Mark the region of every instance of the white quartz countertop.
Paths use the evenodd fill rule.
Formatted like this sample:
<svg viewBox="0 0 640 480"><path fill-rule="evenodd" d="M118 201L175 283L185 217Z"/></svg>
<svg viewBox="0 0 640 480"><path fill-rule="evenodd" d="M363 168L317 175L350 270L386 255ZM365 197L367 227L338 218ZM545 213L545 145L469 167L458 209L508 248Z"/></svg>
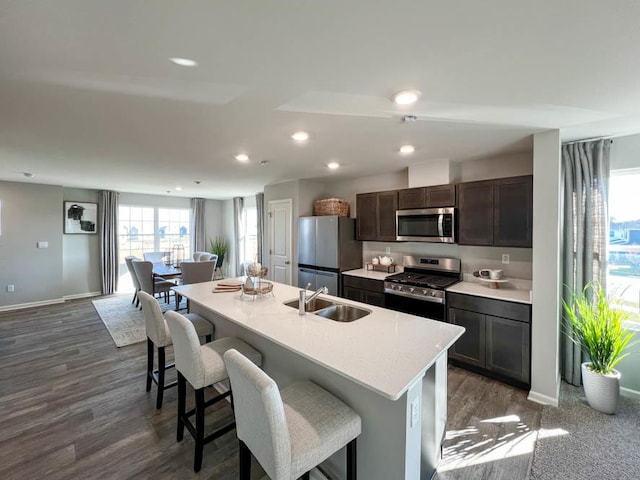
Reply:
<svg viewBox="0 0 640 480"><path fill-rule="evenodd" d="M327 319L310 313L300 317L297 309L285 306L284 302L298 298L299 289L286 285L274 283L273 294L257 297L241 296L240 292L224 293L211 293L217 281L175 287L174 290L196 303L251 331L363 386L391 400L398 400L412 384L421 379L433 363L465 332L462 327L326 295L321 296L341 303L354 305L370 310L371 314L353 322L343 323Z"/></svg>
<svg viewBox="0 0 640 480"><path fill-rule="evenodd" d="M385 280L389 275L393 275L399 273L403 271L403 267L399 266L396 266L396 271L392 273L383 272L379 271L369 270L364 269L364 268L346 271L340 272L344 275L347 275L378 280Z"/></svg>
<svg viewBox="0 0 640 480"><path fill-rule="evenodd" d="M511 283L500 283L497 289L489 287L489 283L482 282L462 281L446 289L447 292L458 293L479 296L495 299L522 303L531 304L531 296L530 289L518 288Z"/></svg>

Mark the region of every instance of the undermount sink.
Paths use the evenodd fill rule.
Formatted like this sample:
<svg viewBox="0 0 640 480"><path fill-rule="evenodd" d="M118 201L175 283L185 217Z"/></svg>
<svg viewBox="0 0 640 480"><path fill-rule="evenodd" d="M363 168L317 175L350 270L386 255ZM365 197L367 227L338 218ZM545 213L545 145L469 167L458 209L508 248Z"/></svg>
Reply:
<svg viewBox="0 0 640 480"><path fill-rule="evenodd" d="M370 310L331 301L323 298L317 297L307 304L307 312L338 322L351 322L359 319L371 313ZM287 306L298 309L299 307L299 300L295 299L283 303Z"/></svg>
<svg viewBox="0 0 640 480"><path fill-rule="evenodd" d="M351 322L359 319L371 313L371 311L369 310L349 305L341 304L336 304L313 313L325 318L339 322Z"/></svg>
<svg viewBox="0 0 640 480"><path fill-rule="evenodd" d="M308 312L312 312L336 305L336 303L332 301L320 297L316 297L316 298L307 303L306 310ZM297 309L299 308L299 299L295 299L284 303L287 306Z"/></svg>

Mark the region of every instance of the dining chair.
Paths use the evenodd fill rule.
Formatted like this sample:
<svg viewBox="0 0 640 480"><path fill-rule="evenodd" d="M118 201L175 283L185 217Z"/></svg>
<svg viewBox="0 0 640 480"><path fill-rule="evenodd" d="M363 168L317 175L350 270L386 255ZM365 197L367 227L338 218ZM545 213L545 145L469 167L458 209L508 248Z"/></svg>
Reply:
<svg viewBox="0 0 640 480"><path fill-rule="evenodd" d="M217 260L218 256L215 254L205 252L200 256L198 261L202 262L205 261L215 261L217 264Z"/></svg>
<svg viewBox="0 0 640 480"><path fill-rule="evenodd" d="M215 261L190 261L188 262L182 262L180 265L182 285L186 285L211 281L213 279L216 263ZM176 310L178 310L181 299L180 295L176 293L175 299L176 303Z"/></svg>
<svg viewBox="0 0 640 480"><path fill-rule="evenodd" d="M125 259L126 265L133 283L135 289L132 301L132 305L135 301L136 308L139 306L139 302L137 294L140 289L140 283L133 267L132 262L135 260L141 260L135 256L126 256Z"/></svg>
<svg viewBox="0 0 640 480"><path fill-rule="evenodd" d="M205 402L205 388L228 379L223 356L227 350L233 349L240 352L252 362L257 365L262 365L262 354L246 343L234 337L225 337L200 346L195 326L178 312L170 311L165 314L174 346L175 361L178 377L178 403L177 442L182 441L185 427L195 439L194 472L201 470L204 445L235 428L234 421L205 436L205 408L231 395L230 389L223 393L212 398ZM187 381L195 391L195 408L186 412L186 385ZM195 425L188 419L195 414Z"/></svg>
<svg viewBox="0 0 640 480"><path fill-rule="evenodd" d="M170 288L176 286L176 284L161 278L157 279L153 277L153 264L151 261L139 260L133 260L132 263L134 270L140 284L140 290L146 292L155 297L159 293L163 293L165 301L168 304Z"/></svg>
<svg viewBox="0 0 640 480"><path fill-rule="evenodd" d="M309 479L309 472L318 465L343 447L347 446L347 480L357 480L356 441L361 432L361 419L359 415L333 395L310 381L296 382L280 390L274 380L238 351L229 350L223 355L233 393L234 413L239 444L239 480L251 480L251 453L256 458L271 480Z"/></svg>
<svg viewBox="0 0 640 480"><path fill-rule="evenodd" d="M201 256L207 254L208 254L208 252L202 251L197 251L193 253L193 261L200 261Z"/></svg>
<svg viewBox="0 0 640 480"><path fill-rule="evenodd" d="M162 408L164 390L177 386L177 381L165 385L165 371L175 366L174 362L166 363L165 348L172 345L172 339L165 319L159 304L155 298L146 292L142 291L138 295L141 302L147 340L147 364L146 391L150 392L152 381L157 385L156 409ZM213 324L197 314L190 313L183 316L194 325L198 337L204 337L207 343L212 341L214 330ZM158 369L154 371L154 349L157 349L158 363Z"/></svg>
<svg viewBox="0 0 640 480"><path fill-rule="evenodd" d="M164 258L171 255L171 253L167 251L159 251L155 252L144 252L143 255L144 260L149 261L153 263L158 263L162 262Z"/></svg>

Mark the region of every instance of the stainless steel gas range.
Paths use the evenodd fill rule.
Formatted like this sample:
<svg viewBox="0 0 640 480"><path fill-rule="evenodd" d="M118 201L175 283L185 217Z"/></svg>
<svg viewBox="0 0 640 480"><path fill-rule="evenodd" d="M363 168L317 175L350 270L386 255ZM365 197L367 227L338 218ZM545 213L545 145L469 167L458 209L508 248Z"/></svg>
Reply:
<svg viewBox="0 0 640 480"><path fill-rule="evenodd" d="M461 264L460 259L444 257L405 257L404 261L405 265L404 272L389 276L385 280L384 284L385 300L386 307L391 309L442 321L446 321L446 302L445 289L461 280Z"/></svg>

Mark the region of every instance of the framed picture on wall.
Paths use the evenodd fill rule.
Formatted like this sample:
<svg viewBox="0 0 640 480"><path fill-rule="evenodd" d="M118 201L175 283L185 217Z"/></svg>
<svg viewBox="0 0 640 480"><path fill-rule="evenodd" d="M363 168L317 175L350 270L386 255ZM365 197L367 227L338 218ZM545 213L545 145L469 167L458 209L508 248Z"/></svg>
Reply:
<svg viewBox="0 0 640 480"><path fill-rule="evenodd" d="M66 201L64 204L64 234L97 234L97 203L76 202Z"/></svg>

